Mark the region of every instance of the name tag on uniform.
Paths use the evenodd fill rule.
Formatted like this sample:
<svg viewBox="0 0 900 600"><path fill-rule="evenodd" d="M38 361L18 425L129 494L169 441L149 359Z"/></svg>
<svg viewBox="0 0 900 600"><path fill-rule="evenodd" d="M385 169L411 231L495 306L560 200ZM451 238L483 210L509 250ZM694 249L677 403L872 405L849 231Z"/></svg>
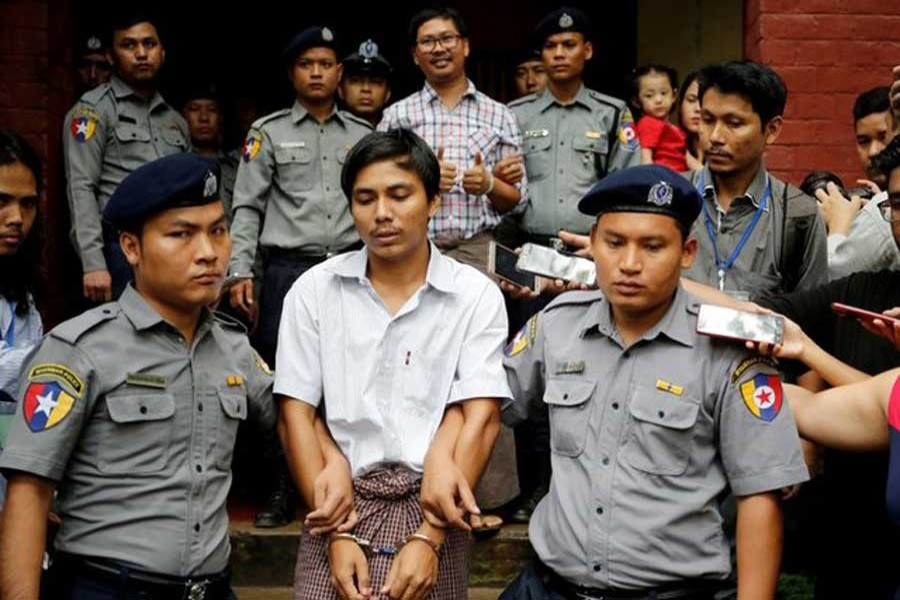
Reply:
<svg viewBox="0 0 900 600"><path fill-rule="evenodd" d="M296 142L287 142L279 143L277 147L284 148L302 148L306 147L306 143L303 141L298 141Z"/></svg>
<svg viewBox="0 0 900 600"><path fill-rule="evenodd" d="M585 137L589 139L601 139L603 135L601 132L591 131L587 131L589 132L585 132Z"/></svg>
<svg viewBox="0 0 900 600"><path fill-rule="evenodd" d="M139 373L128 373L126 376L126 384L140 387L144 387L160 389L165 389L167 386L167 378L163 376Z"/></svg>
<svg viewBox="0 0 900 600"><path fill-rule="evenodd" d="M585 368L585 361L570 361L559 364L555 374L580 374L584 372Z"/></svg>
<svg viewBox="0 0 900 600"><path fill-rule="evenodd" d="M658 379L656 383L656 389L667 392L677 396L682 396L684 393L684 389L682 386L678 386L662 380Z"/></svg>
<svg viewBox="0 0 900 600"><path fill-rule="evenodd" d="M528 130L524 132L524 136L526 139L535 138L547 137L551 133L545 129L539 130Z"/></svg>

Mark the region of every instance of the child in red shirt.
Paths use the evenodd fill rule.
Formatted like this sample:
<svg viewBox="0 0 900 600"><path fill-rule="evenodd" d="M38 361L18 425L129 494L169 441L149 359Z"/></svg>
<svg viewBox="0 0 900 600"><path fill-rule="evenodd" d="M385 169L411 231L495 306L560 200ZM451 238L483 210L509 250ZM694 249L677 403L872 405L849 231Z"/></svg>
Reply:
<svg viewBox="0 0 900 600"><path fill-rule="evenodd" d="M641 115L636 124L637 133L642 147L642 164L659 164L679 172L687 171L686 153L687 149L687 140L683 131L669 122L668 118L676 106L677 72L670 67L658 65L646 65L635 70L632 79L633 94L631 102L636 114Z"/></svg>

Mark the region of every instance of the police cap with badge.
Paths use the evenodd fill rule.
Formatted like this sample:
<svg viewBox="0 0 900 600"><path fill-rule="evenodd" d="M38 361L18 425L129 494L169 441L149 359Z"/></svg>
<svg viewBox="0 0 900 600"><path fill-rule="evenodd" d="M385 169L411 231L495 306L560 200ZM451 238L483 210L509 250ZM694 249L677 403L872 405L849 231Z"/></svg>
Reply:
<svg viewBox="0 0 900 600"><path fill-rule="evenodd" d="M318 48L322 47L332 49L338 56L339 49L338 40L334 31L327 27L319 26L312 26L303 30L292 38L283 51L282 57L285 65L292 65L302 53L311 48Z"/></svg>
<svg viewBox="0 0 900 600"><path fill-rule="evenodd" d="M368 39L360 44L358 51L347 56L342 62L345 76L366 74L374 77L378 77L388 79L392 71L391 65L384 57L380 55L378 46L372 39Z"/></svg>
<svg viewBox="0 0 900 600"><path fill-rule="evenodd" d="M116 230L123 231L132 230L157 213L172 208L199 206L218 201L218 183L220 172L218 160L189 153L183 153L164 157L146 164L129 174L118 187L103 210L103 219Z"/></svg>
<svg viewBox="0 0 900 600"><path fill-rule="evenodd" d="M699 194L689 181L671 169L658 165L643 165L617 171L607 176L592 187L579 202L578 208L581 213L591 216L598 216L611 212L638 212L658 214L670 216L680 223L685 231L689 231L701 210L701 200Z"/></svg>
<svg viewBox="0 0 900 600"><path fill-rule="evenodd" d="M593 33L593 28L590 20L584 12L578 9L569 7L562 7L547 14L536 26L532 34L532 41L535 46L541 47L547 38L556 34L569 32L580 33L584 36L585 40L590 40Z"/></svg>

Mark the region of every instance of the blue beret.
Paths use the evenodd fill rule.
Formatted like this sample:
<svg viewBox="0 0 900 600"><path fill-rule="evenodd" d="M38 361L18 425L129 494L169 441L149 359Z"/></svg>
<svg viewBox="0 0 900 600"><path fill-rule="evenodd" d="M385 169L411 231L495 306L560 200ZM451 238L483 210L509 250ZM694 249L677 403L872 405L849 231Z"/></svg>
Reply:
<svg viewBox="0 0 900 600"><path fill-rule="evenodd" d="M361 43L357 52L351 54L344 58L342 62L345 76L359 74L370 74L376 77L388 78L392 72L392 68L390 64L379 52L378 46L373 40L369 39Z"/></svg>
<svg viewBox="0 0 900 600"><path fill-rule="evenodd" d="M634 167L612 173L593 186L579 202L578 209L585 215L596 216L609 212L640 212L660 214L670 216L690 228L701 211L701 200L699 194L689 181L669 168L654 164Z"/></svg>
<svg viewBox="0 0 900 600"><path fill-rule="evenodd" d="M547 14L534 29L532 36L533 43L538 47L542 46L546 39L552 35L565 32L573 32L580 33L589 41L592 35L593 28L590 20L585 13L576 8L568 7L562 7Z"/></svg>
<svg viewBox="0 0 900 600"><path fill-rule="evenodd" d="M305 29L292 38L283 51L283 59L286 64L290 65L305 51L311 48L324 47L331 48L337 55L339 48L336 34L332 30L327 27L313 26Z"/></svg>
<svg viewBox="0 0 900 600"><path fill-rule="evenodd" d="M128 175L117 188L103 210L103 217L106 222L119 229L140 224L152 215L170 208L209 204L219 199L218 188L220 168L217 160L190 153L182 153L161 158L140 167Z"/></svg>

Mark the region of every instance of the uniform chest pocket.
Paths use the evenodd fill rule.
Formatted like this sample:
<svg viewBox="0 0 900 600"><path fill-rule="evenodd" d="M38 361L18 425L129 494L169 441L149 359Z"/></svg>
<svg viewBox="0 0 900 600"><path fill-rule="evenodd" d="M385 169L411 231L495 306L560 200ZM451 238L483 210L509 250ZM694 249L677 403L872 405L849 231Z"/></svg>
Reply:
<svg viewBox="0 0 900 600"><path fill-rule="evenodd" d="M548 405L551 430L551 448L554 453L571 458L579 456L584 450L588 430L591 402L596 385L595 381L582 379L566 378L553 378L548 381L544 396L544 402Z"/></svg>
<svg viewBox="0 0 900 600"><path fill-rule="evenodd" d="M306 147L275 148L274 155L276 166L278 185L287 192L302 192L310 190L314 187L315 168L312 151Z"/></svg>
<svg viewBox="0 0 900 600"><path fill-rule="evenodd" d="M164 130L162 136L164 141L173 148L174 153L187 151L187 141L181 131L174 127L169 127Z"/></svg>
<svg viewBox="0 0 900 600"><path fill-rule="evenodd" d="M248 406L246 394L242 388L232 390L218 390L218 397L221 410L218 415L218 426L216 432L214 454L217 466L224 470L230 469L238 430L240 423L247 419Z"/></svg>
<svg viewBox="0 0 900 600"><path fill-rule="evenodd" d="M570 164L570 169L573 177L581 183L588 184L596 181L600 172L605 168L608 143L605 135L599 134L595 137L589 138L583 135L575 137L571 143L572 150Z"/></svg>
<svg viewBox="0 0 900 600"><path fill-rule="evenodd" d="M100 471L113 474L134 473L150 473L164 469L175 427L175 397L169 393L156 393L124 391L107 395L105 399L107 419L101 419L98 424L100 430L97 434L97 466Z"/></svg>
<svg viewBox="0 0 900 600"><path fill-rule="evenodd" d="M553 137L547 130L527 131L523 143L523 150L526 173L529 180L536 181L546 178L550 173L553 167L553 160L552 151Z"/></svg>
<svg viewBox="0 0 900 600"><path fill-rule="evenodd" d="M115 129L115 134L119 143L124 144L128 144L133 142L146 143L151 140L150 131L146 128L136 124L126 123L119 123Z"/></svg>
<svg viewBox="0 0 900 600"><path fill-rule="evenodd" d="M682 475L686 470L692 450L693 428L697 420L700 407L699 401L689 397L681 397L656 389L639 387L634 392L630 403L631 427L624 453L624 457L630 465L644 472L660 475Z"/></svg>

